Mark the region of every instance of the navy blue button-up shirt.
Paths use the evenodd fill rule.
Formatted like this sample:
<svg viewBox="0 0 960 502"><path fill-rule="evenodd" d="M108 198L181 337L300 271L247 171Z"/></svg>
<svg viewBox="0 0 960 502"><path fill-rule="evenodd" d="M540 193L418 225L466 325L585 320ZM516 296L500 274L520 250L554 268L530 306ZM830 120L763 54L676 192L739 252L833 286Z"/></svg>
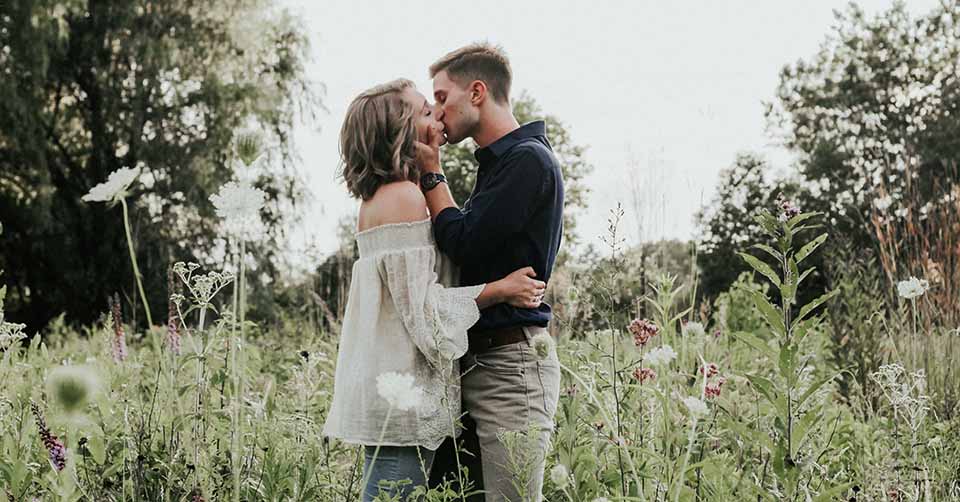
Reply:
<svg viewBox="0 0 960 502"><path fill-rule="evenodd" d="M440 212L435 219L433 228L438 248L460 266L460 284L466 286L494 282L523 267L533 266L537 279L548 282L561 243L564 191L560 166L545 135L544 121L535 121L522 126L475 153L479 166L474 190L461 209L450 207ZM469 331L474 332L517 326L547 326L552 316L551 307L545 302L535 309L516 308L504 303L482 309L480 319Z"/></svg>

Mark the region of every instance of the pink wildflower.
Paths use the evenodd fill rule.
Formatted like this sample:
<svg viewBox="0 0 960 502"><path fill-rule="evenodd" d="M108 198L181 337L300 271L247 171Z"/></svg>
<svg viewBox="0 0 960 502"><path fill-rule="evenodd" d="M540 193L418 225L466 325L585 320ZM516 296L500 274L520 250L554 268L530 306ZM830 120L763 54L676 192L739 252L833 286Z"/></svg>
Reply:
<svg viewBox="0 0 960 502"><path fill-rule="evenodd" d="M718 367L716 363L709 363L700 368L700 373L705 375L708 379L720 373Z"/></svg>
<svg viewBox="0 0 960 502"><path fill-rule="evenodd" d="M780 210L779 221L785 222L801 213L799 207L795 206L792 201L786 199L783 193L779 193L777 199L777 204Z"/></svg>
<svg viewBox="0 0 960 502"><path fill-rule="evenodd" d="M637 347L643 347L651 338L659 333L659 329L655 323L646 319L635 319L629 324L628 329L634 337L634 342Z"/></svg>
<svg viewBox="0 0 960 502"><path fill-rule="evenodd" d="M633 374L634 378L638 380L642 384L649 380L654 380L657 376L655 371L651 368L643 368L639 367L634 370Z"/></svg>
<svg viewBox="0 0 960 502"><path fill-rule="evenodd" d="M716 398L720 396L721 392L721 386L725 383L726 379L724 377L720 377L712 382L707 383L705 390L705 396L708 398Z"/></svg>

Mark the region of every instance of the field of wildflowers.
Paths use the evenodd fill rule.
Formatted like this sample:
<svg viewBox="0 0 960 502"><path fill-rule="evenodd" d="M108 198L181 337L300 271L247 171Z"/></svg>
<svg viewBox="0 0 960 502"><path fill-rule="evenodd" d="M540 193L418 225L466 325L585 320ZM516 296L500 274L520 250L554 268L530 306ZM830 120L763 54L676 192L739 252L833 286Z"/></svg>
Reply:
<svg viewBox="0 0 960 502"><path fill-rule="evenodd" d="M342 310L354 254L352 241L318 268L316 283L267 322L247 311L271 275L254 267L270 261L283 211L300 196L288 172L265 168L264 140L244 129L272 128L285 165L294 110L312 104L300 57L306 38L284 16L250 27L269 2L118 2L50 2L17 2L0 16L1 195L11 248L0 273L0 502L64 501L357 501L366 476L361 449L320 435L330 405ZM960 79L960 0L945 0L925 15L911 17L904 1L873 17L854 4L835 13L836 22L817 53L783 67L774 99L763 107L773 139L796 155L797 168L782 178L762 155L745 151L722 173L714 202L701 208L697 243L644 241L634 249L622 249L622 207L612 211L603 256L558 266L546 296L556 313L549 336L533 340L539 356L558 355L563 379L542 497L548 502L812 501L960 501ZM546 116L565 171L568 209L584 208L588 161L559 120ZM414 406L424 393L408 374L381 374L377 389L393 410ZM654 177L635 176L634 205L641 226L655 219L654 203L666 196ZM467 198L473 169L473 151L447 147L445 170ZM475 502L472 488L451 480L437 488L416 490L418 500ZM526 431L505 432L519 486L527 474ZM3 314L31 295L43 325L39 334ZM35 254L68 264L38 280L32 273ZM517 117L540 118L539 106L528 97L518 100ZM53 316L62 311L88 315L80 328ZM197 259L220 265L202 266L179 255L197 243ZM200 109L218 119L196 127ZM126 145L117 135L146 140ZM104 210L117 221L101 225Z"/></svg>
<svg viewBox="0 0 960 502"><path fill-rule="evenodd" d="M828 342L836 336L828 307L843 290L839 287L801 306L796 299L812 269L804 264L830 238L817 213L805 213L783 197L755 217L767 238L739 254L751 268L704 316L697 304L681 308L696 287L663 273L650 284L645 319L601 302L591 307L603 317L604 328L575 333L561 316L556 337L535 340L538 353L558 352L564 377L544 495L548 501L827 500L954 500L960 498L960 421L957 417L956 334L921 321L917 307L932 286L924 279L909 276L897 285L897 305L852 314L860 323L872 323L880 364L862 380L847 379L850 389L841 393L840 385L855 369L832 358ZM10 501L55 500L177 501L224 500L357 500L364 478L359 448L322 438L320 431L331 397L338 332L316 329L304 338L296 320L269 329L245 320L244 245L256 236L263 193L240 180L226 184L212 199L230 242L229 269L209 272L192 263L175 263L169 273L167 320L161 324L147 314L149 329L137 331L125 323L124 304L116 297L100 322L80 332L55 325L42 337L27 338L22 326L0 318L0 499ZM138 172L124 169L93 189L84 200L120 205L127 226L126 195ZM398 407L411 406L421 393L406 375L382 375L379 385L383 397ZM468 490L449 485L416 493L425 501L467 500ZM614 280L621 270L611 266L596 277ZM132 240L128 241L134 278L139 276ZM524 434L509 439L521 454ZM612 219L610 242L617 242L617 218Z"/></svg>

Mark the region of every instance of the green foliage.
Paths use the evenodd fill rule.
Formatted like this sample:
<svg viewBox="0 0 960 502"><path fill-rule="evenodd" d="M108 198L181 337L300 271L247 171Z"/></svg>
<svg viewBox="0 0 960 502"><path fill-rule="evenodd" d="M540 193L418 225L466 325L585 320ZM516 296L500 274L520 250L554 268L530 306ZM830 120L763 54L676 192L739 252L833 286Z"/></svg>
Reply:
<svg viewBox="0 0 960 502"><path fill-rule="evenodd" d="M81 196L121 166L144 168L144 173L132 196L131 221L138 257L154 312L167 303L164 285L168 266L178 259L215 260L216 222L208 197L233 175L233 145L240 129L256 129L277 147L258 175L257 185L268 193L269 203L264 215L272 233L255 251L262 272L275 275L274 256L279 246L279 224L290 214L289 206L300 198L301 187L291 167L290 131L299 114L311 115L317 97L303 74L306 40L302 27L264 0L173 1L160 3L138 0L101 3L26 0L5 4L0 21L0 218L7 229L0 241L0 268L8 269L9 309L35 330L63 311L71 322L88 324L105 308L107 296L120 287L133 302L132 272L124 264L123 230L113 209L81 202Z"/></svg>
<svg viewBox="0 0 960 502"><path fill-rule="evenodd" d="M807 318L840 291L833 290L796 309L798 288L812 269L799 273L799 263L826 241L826 233L816 237L796 250L799 243L794 240L803 232L818 227L809 223L818 213L791 214L782 209L779 217L763 210L755 219L759 227L775 243L775 247L760 245L760 249L779 260L778 271L748 253L738 253L752 269L770 281L780 298L779 306L772 304L764 293L754 290L750 293L753 298L755 308L759 312L777 345L777 350L770 349L768 344L749 333L738 333L734 335L749 346L759 350L769 358L774 358L775 370L764 375L758 372L746 376L752 385L776 411L771 439L774 451L772 461L773 470L777 477L776 485L789 499L799 494L805 478L817 475L811 460L817 456L809 449L807 435L817 428L825 416L817 399L810 401L822 387L835 380L835 375L807 374L806 369L811 359L803 342L808 333L819 331L819 318Z"/></svg>

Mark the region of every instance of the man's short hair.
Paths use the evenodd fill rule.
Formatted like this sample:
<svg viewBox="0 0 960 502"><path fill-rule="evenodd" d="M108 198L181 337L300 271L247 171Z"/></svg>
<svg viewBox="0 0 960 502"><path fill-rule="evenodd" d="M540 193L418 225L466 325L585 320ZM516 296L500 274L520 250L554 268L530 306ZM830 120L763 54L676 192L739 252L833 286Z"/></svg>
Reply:
<svg viewBox="0 0 960 502"><path fill-rule="evenodd" d="M439 72L446 71L451 79L463 88L473 81L480 80L486 84L495 101L502 104L508 104L510 100L509 96L512 79L512 72L508 58L502 47L483 42L478 42L457 49L444 56L430 66L429 71L430 78L434 78Z"/></svg>

